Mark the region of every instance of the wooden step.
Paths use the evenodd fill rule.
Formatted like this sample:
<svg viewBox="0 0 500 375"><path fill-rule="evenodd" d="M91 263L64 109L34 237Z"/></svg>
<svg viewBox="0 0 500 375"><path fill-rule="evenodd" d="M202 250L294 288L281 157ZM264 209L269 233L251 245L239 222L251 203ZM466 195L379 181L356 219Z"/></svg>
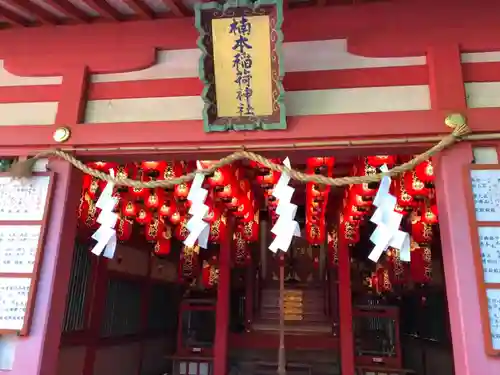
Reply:
<svg viewBox="0 0 500 375"><path fill-rule="evenodd" d="M309 322L305 323L301 322L298 323L294 322L286 322L285 327L285 334L308 334L331 333L332 329L331 324L327 323L319 323ZM259 319L253 323L252 328L257 331L275 332L277 334L279 331L279 321L277 325L275 321L271 322Z"/></svg>

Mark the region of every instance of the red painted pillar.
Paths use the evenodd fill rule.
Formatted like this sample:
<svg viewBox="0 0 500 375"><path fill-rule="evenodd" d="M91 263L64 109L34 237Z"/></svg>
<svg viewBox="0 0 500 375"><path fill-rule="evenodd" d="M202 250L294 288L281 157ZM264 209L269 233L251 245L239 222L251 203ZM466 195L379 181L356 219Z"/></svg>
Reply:
<svg viewBox="0 0 500 375"><path fill-rule="evenodd" d="M52 375L57 373L57 368L61 333L66 304L65 303L71 269L76 230L77 218L76 214L81 191L82 175L66 162L58 160L49 162L49 169L55 173L55 189L52 196L51 206L42 266L42 270L37 289L36 303L30 335L25 338L19 339L15 345L15 358L11 375Z"/></svg>
<svg viewBox="0 0 500 375"><path fill-rule="evenodd" d="M464 177L464 168L472 162L473 155L470 143L464 142L440 153L436 161L436 191L442 247L443 264L453 349L455 375L467 375L500 374L500 361L496 358L488 357L485 353L477 283L475 274L472 244L471 240L469 214L467 210Z"/></svg>
<svg viewBox="0 0 500 375"><path fill-rule="evenodd" d="M339 309L340 331L340 344L341 374L344 375L355 375L354 358L354 347L352 323L352 299L351 290L350 261L349 247L345 244L339 243L338 266Z"/></svg>
<svg viewBox="0 0 500 375"><path fill-rule="evenodd" d="M245 280L246 287L245 288L245 327L247 331L250 331L251 329L253 318L254 304L253 297L255 293L255 289L256 285L255 280L255 268L253 264L249 264L246 269Z"/></svg>
<svg viewBox="0 0 500 375"><path fill-rule="evenodd" d="M228 331L230 315L230 279L231 241L233 234L233 221L230 217L229 221L228 236L220 243L219 268L219 275L217 295L216 316L216 330L214 346L213 375L226 375L227 369L227 351Z"/></svg>

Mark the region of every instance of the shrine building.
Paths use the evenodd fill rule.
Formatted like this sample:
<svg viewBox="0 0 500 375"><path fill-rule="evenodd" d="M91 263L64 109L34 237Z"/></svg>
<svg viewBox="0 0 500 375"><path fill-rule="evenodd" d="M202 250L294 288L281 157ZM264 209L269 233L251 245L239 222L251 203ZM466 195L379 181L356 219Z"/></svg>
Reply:
<svg viewBox="0 0 500 375"><path fill-rule="evenodd" d="M219 0L1 0L0 5L0 372L15 375L500 375L500 164L500 3L486 0Z"/></svg>

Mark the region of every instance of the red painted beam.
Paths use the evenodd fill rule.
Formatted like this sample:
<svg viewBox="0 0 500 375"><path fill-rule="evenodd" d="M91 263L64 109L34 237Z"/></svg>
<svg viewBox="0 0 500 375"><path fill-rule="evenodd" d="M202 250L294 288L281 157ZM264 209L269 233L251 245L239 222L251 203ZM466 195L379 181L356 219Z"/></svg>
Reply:
<svg viewBox="0 0 500 375"><path fill-rule="evenodd" d="M45 0L46 3L55 9L62 13L69 19L76 21L84 22L86 23L90 21L92 17L76 6L70 2L66 0Z"/></svg>
<svg viewBox="0 0 500 375"><path fill-rule="evenodd" d="M19 9L27 12L34 15L42 24L52 24L52 25L60 23L60 21L57 16L43 8L35 4L28 0L6 0L6 4L7 3Z"/></svg>
<svg viewBox="0 0 500 375"><path fill-rule="evenodd" d="M155 14L153 10L145 3L141 0L124 0L125 4L131 8L136 14L139 19L153 19L155 18Z"/></svg>
<svg viewBox="0 0 500 375"><path fill-rule="evenodd" d="M34 23L27 19L14 12L9 9L5 8L1 5L0 6L0 19L1 19L12 24L16 26L29 26L34 24Z"/></svg>
<svg viewBox="0 0 500 375"><path fill-rule="evenodd" d="M162 0L162 1L169 9L172 14L177 17L184 17L191 16L192 12L182 3L182 0Z"/></svg>
<svg viewBox="0 0 500 375"><path fill-rule="evenodd" d="M115 8L105 1L103 0L85 0L86 4L89 6L101 15L101 17L118 21L122 20L126 17Z"/></svg>

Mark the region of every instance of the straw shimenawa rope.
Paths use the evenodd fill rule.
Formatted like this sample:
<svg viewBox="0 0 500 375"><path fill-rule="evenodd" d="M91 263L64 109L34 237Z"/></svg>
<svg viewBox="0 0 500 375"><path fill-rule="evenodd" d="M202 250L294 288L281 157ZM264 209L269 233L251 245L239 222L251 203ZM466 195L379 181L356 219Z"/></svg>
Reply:
<svg viewBox="0 0 500 375"><path fill-rule="evenodd" d="M470 129L464 121L454 124L453 132L445 137L437 144L425 152L418 155L410 161L395 167L386 173L375 174L367 176L355 176L332 178L321 175L303 173L272 162L268 159L255 153L243 150L235 152L217 161L209 168L198 170L182 176L164 180L157 180L145 182L126 178L113 177L108 174L89 167L71 155L61 150L48 150L39 153L32 158L14 163L9 172L13 178L27 178L31 177L34 164L39 159L56 156L69 162L75 167L85 173L101 180L114 183L115 185L136 188L165 188L191 181L198 172L210 176L216 169L239 160L245 159L256 162L274 171L289 173L291 178L304 183L310 182L338 187L348 185L381 181L383 175L394 176L413 169L417 165L455 143L460 141L462 137L470 133Z"/></svg>

